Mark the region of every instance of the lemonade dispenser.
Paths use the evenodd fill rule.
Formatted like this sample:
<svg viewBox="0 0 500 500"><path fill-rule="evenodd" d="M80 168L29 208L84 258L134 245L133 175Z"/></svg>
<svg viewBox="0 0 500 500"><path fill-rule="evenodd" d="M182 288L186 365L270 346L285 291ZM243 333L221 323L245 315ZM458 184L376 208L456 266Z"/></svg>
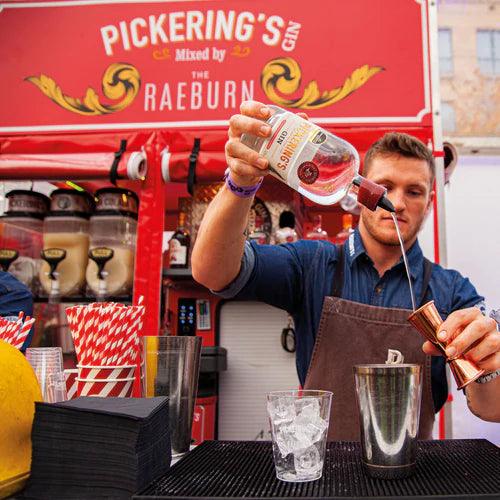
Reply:
<svg viewBox="0 0 500 500"><path fill-rule="evenodd" d="M64 250L65 254L64 258L58 262L55 268L46 261L42 264L40 272L40 280L46 294L51 295L52 282L57 276L58 284L58 293L63 297L82 295L85 283L85 272L88 261L89 237L88 233L89 223L89 218L93 210L94 203L92 197L87 193L70 189L57 189L51 195L51 210L44 221L43 235L44 251L55 249Z"/></svg>
<svg viewBox="0 0 500 500"><path fill-rule="evenodd" d="M120 188L104 188L96 191L96 209L94 214L90 219L90 242L89 261L86 274L87 283L91 294L99 298L108 297L121 297L128 296L132 293L138 209L139 200L134 192Z"/></svg>
<svg viewBox="0 0 500 500"><path fill-rule="evenodd" d="M38 294L40 285L38 280L38 276L41 263L40 254L43 247L42 233L43 229L43 220L49 210L50 202L48 197L38 192L27 190L12 190L6 194L7 205L5 215L1 217L2 227L0 242L0 257L3 270L8 271L29 288L34 295Z"/></svg>

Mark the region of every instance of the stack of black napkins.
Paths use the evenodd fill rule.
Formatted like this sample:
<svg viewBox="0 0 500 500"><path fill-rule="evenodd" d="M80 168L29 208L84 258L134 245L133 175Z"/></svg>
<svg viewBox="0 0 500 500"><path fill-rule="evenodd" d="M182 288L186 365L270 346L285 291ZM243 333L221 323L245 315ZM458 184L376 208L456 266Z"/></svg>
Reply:
<svg viewBox="0 0 500 500"><path fill-rule="evenodd" d="M30 479L23 495L28 498L75 499L128 498L168 470L171 460L168 406L168 397L146 398L111 398L81 397L66 402L53 404L37 403L32 434L32 463Z"/></svg>

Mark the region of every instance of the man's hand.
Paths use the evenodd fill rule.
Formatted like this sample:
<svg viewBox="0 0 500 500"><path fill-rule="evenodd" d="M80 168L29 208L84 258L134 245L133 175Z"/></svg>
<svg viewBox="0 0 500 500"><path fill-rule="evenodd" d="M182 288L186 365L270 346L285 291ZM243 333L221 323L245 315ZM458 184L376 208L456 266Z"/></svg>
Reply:
<svg viewBox="0 0 500 500"><path fill-rule="evenodd" d="M271 134L271 127L265 122L272 114L272 109L268 107L264 104L256 101L244 101L240 106L240 113L230 117L228 133L229 138L225 145L226 162L231 170L231 176L238 185L243 186L255 185L261 178L269 173L268 164L268 160L241 142L241 138L242 134L248 134L263 138L268 138ZM307 120L307 116L303 113L297 114Z"/></svg>
<svg viewBox="0 0 500 500"><path fill-rule="evenodd" d="M500 337L495 320L485 317L477 307L452 312L441 326L438 336L439 340L447 344L446 353L449 358L455 358L463 354L468 359L473 362L487 373L492 372L500 368ZM423 346L423 351L430 355L440 355L441 353L431 342L426 341Z"/></svg>
<svg viewBox="0 0 500 500"><path fill-rule="evenodd" d="M242 186L255 184L265 175L269 173L267 159L257 153L242 143L241 138L242 134L248 134L264 138L269 137L271 133L271 127L264 122L271 116L271 109L259 102L255 101L244 101L240 106L240 113L230 117L228 133L229 138L225 146L226 161L231 171L232 176L236 183Z"/></svg>

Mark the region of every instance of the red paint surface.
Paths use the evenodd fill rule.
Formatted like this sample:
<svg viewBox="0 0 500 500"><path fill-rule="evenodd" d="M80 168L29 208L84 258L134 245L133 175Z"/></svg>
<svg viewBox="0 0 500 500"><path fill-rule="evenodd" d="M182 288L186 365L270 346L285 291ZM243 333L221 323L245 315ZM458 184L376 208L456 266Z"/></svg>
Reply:
<svg viewBox="0 0 500 500"><path fill-rule="evenodd" d="M391 120L399 116L398 123L410 123L402 117L419 117L416 123L430 125L430 114L420 113L425 107L423 60L425 56L423 47L422 12L426 5L410 0L354 0L347 2L336 1L330 4L326 16L324 1L310 0L307 10L299 0L243 0L236 3L227 0L196 2L105 4L78 6L45 6L40 1L38 7L18 8L15 2L6 2L0 14L0 59L4 63L0 84L0 111L3 127L72 126L76 129L115 125L118 130L125 124L136 124L142 128L149 124L185 121L192 123L202 120L225 120L239 109L242 82L253 82L255 100L268 101L260 82L263 67L276 58L292 57L300 67L301 81L296 93L281 95L288 100L303 96L307 84L317 83L319 93L341 88L356 69L365 65L384 68L363 85L340 101L318 109L307 109L308 116L320 120L326 118L343 119L345 123L360 123L368 117ZM140 48L132 46L127 51L120 42L113 45L110 54L106 52L101 30L112 25L118 29L121 20L129 26L132 19L166 15L165 29L169 32L169 15L174 12L184 13L197 9L205 14L208 10L262 15L267 19L277 15L284 21L276 45L265 44L266 22L254 21L251 39L238 41L233 34L232 39L157 42ZM119 100L105 98L101 87L104 71L113 63L132 64L140 74L140 90L132 103L121 111L97 116L82 116L58 106L25 78L42 74L54 80L63 93L72 98L83 100L88 87L94 89L103 104L116 104ZM236 82L235 100L227 99L211 110L205 98L199 109L194 110L191 104L190 91L193 78L202 83L219 81L224 87L226 81ZM211 58L206 61L176 61L176 50L205 50L226 50L225 60L221 63ZM293 49L286 51L283 42L290 23L300 26ZM170 87L173 109L160 109L160 96L166 83ZM146 90L155 85L157 95L155 110L146 105ZM177 102L177 84L184 81L186 97ZM235 56L236 45L249 54L244 57ZM193 76L193 72L208 72L202 78ZM170 58L165 58L159 53L168 48ZM141 29L139 35L149 35L149 29Z"/></svg>

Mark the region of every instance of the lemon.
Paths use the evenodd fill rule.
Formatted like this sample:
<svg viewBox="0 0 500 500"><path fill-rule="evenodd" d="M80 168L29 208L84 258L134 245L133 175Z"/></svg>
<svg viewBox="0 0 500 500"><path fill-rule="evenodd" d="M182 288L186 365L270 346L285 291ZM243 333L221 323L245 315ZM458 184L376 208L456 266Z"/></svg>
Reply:
<svg viewBox="0 0 500 500"><path fill-rule="evenodd" d="M36 376L31 366L22 353L5 342L0 340L0 413L1 417L0 430L0 498L4 498L23 488L29 473L31 458L31 432L35 406L35 401L42 401L42 396Z"/></svg>

